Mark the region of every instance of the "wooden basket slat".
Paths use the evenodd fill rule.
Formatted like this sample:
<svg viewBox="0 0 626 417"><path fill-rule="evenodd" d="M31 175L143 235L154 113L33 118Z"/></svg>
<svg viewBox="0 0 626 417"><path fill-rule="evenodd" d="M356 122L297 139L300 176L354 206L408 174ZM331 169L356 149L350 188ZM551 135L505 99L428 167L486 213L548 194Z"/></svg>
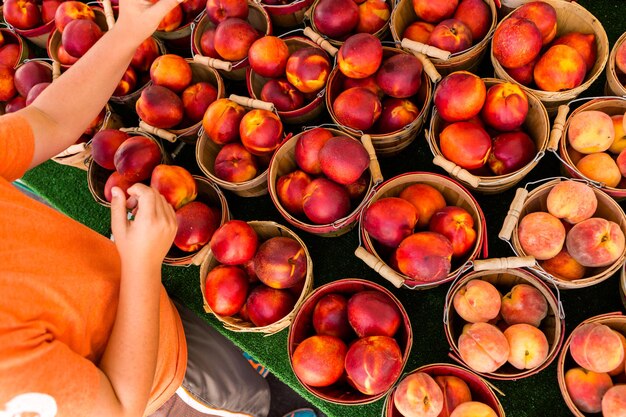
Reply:
<svg viewBox="0 0 626 417"><path fill-rule="evenodd" d="M514 380L531 376L544 369L556 358L563 342L565 321L559 318L559 305L555 296L543 281L527 271L519 269L510 269L508 270L480 271L470 272L460 279L451 287L447 304L448 314L448 320L445 326L446 335L453 351L460 358L458 343L459 332L457 322L463 322L462 318L457 315L452 304L455 295L465 284L474 279L480 279L491 283L504 295L513 287L518 284L528 284L540 291L546 299L548 304L548 314L542 321L539 328L544 332L549 344L548 355L542 364L535 368L526 370L519 370L506 363L497 370L491 373L475 372L488 378L507 380Z"/></svg>
<svg viewBox="0 0 626 417"><path fill-rule="evenodd" d="M553 6L557 15L557 37L572 32L592 33L596 36L597 56L595 65L586 75L584 82L579 87L560 92L549 92L524 86L520 86L527 91L534 93L544 104L549 115L552 116L556 114L559 105L564 104L577 97L591 86L591 85L603 72L609 56L609 42L605 31L600 21L587 10L575 2L559 0L542 0ZM490 48L490 56L496 77L518 84L499 63L493 54L493 48Z"/></svg>
<svg viewBox="0 0 626 417"><path fill-rule="evenodd" d="M538 153L546 150L548 143L550 132L550 122L547 111L541 101L533 94L527 92L528 101L529 107L527 116L522 126L526 132L534 142ZM485 194L496 194L511 188L520 182L530 170L534 168L539 161L534 160L522 168L509 174L488 176L479 176L480 184L475 190ZM435 156L443 156L439 146L439 135L443 129L445 122L439 115L434 108L430 122L429 135L426 137ZM487 89L497 84L507 82L493 78L482 78L486 85ZM469 184L463 184L470 188L474 188Z"/></svg>
<svg viewBox="0 0 626 417"><path fill-rule="evenodd" d="M289 326L299 308L304 302L308 294L312 291L313 285L313 265L311 257L305 244L295 233L286 227L274 222L268 221L249 221L248 223L255 231L259 237L259 242L262 242L272 237L281 236L285 236L296 240L304 249L307 261L305 280L304 286L291 312L279 320L269 325L258 327L252 323L233 316L233 317L222 316L212 312L207 303L204 290L207 274L219 264L210 251L201 264L199 276L204 308L206 312L212 314L229 330L236 332L247 332L256 333L273 334Z"/></svg>
<svg viewBox="0 0 626 417"><path fill-rule="evenodd" d="M616 66L616 53L618 49L626 40L626 32L618 38L618 39L611 50L606 68L606 83L605 92L610 95L621 96L626 96L626 87L618 78L618 70Z"/></svg>

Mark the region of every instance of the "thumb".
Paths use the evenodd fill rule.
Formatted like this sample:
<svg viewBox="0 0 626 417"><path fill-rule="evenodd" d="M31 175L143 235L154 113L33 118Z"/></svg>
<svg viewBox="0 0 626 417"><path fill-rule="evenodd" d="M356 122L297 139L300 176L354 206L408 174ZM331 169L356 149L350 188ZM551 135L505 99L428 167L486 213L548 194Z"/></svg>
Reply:
<svg viewBox="0 0 626 417"><path fill-rule="evenodd" d="M150 7L150 12L154 15L160 20L170 11L178 4L182 3L183 0L159 0Z"/></svg>
<svg viewBox="0 0 626 417"><path fill-rule="evenodd" d="M111 228L114 236L120 237L120 234L125 230L127 223L127 218L126 201L124 193L121 189L117 187L113 187L111 190L112 195L111 206Z"/></svg>

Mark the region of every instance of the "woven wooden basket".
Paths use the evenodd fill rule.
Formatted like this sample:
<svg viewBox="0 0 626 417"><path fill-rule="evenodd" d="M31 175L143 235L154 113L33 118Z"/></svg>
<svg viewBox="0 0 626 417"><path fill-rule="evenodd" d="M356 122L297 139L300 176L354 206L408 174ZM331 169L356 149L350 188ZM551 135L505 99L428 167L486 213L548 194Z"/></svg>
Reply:
<svg viewBox="0 0 626 417"><path fill-rule="evenodd" d="M144 84L138 87L132 92L128 94L121 96L111 96L109 100L111 102L122 106L128 111L134 113L136 108L136 103L140 96L142 92L147 86L151 85L151 81L149 80ZM158 37L152 36L152 38L157 44L159 51L159 55L163 55L167 53L166 49L163 43Z"/></svg>
<svg viewBox="0 0 626 417"><path fill-rule="evenodd" d="M565 383L565 374L567 370L578 366L571 356L570 352L571 334L564 343L557 362L557 377L562 397L568 407L574 416L579 417L586 417L592 414L584 413L575 405L570 396ZM613 313L603 314L586 319L575 328L578 328L585 324L592 323L603 324L620 333L626 337L626 316L621 312L615 312Z"/></svg>
<svg viewBox="0 0 626 417"><path fill-rule="evenodd" d="M89 191L96 202L106 207L110 207L110 203L105 199L104 192L104 188L107 180L113 171L108 170L98 165L97 163L90 161L88 165L87 176L87 180ZM160 140L151 135L136 128L132 128L130 129L120 129L128 132L130 136L143 136L155 141L161 150L162 158L161 163L169 163L170 159L163 146Z"/></svg>
<svg viewBox="0 0 626 417"><path fill-rule="evenodd" d="M53 29L50 34L49 38L47 39L47 43L44 47L47 51L48 56L54 61L59 62L58 55L58 49L61 44L62 35L53 25ZM107 18L103 9L99 7L90 6L94 13L95 17L95 22L104 33L110 29L108 25ZM59 63L62 69L67 70L71 65L68 65Z"/></svg>
<svg viewBox="0 0 626 417"><path fill-rule="evenodd" d="M616 53L618 49L626 40L626 31L616 42L611 50L606 68L606 77L605 94L617 96L626 96L626 85L620 79L620 75L622 80L626 80L626 75L621 73L618 75L619 71L616 66Z"/></svg>
<svg viewBox="0 0 626 417"><path fill-rule="evenodd" d="M461 168L444 157L439 146L439 135L446 124L434 108L430 121L430 127L426 134L429 146L434 157L433 163L441 167L469 188L485 194L496 194L511 188L523 179L536 165L543 156L547 147L550 131L550 122L545 108L541 101L534 95L526 91L528 99L529 110L523 128L536 144L537 156L528 164L519 170L505 175L482 176L474 175L466 170ZM483 78L487 88L504 81L492 78Z"/></svg>
<svg viewBox="0 0 626 417"><path fill-rule="evenodd" d="M0 34L4 39L4 45L9 44L17 44L19 48L18 58L14 68L16 68L33 53L29 50L28 44L21 36L4 27L0 27Z"/></svg>
<svg viewBox="0 0 626 417"><path fill-rule="evenodd" d="M311 224L307 218L295 217L284 208L277 196L276 185L278 178L298 169L295 159L295 149L298 139L303 135L300 133L292 137L281 145L276 151L271 159L268 171L268 189L272 201L281 215L291 224L300 229L322 237L333 237L340 236L348 232L356 225L360 213L373 187L382 181L382 175L374 152L370 142L365 135L361 140L368 151L371 160L369 169L370 179L367 191L362 201L358 204L354 203L352 212L331 224ZM338 129L326 128L336 136L346 136L346 134Z"/></svg>
<svg viewBox="0 0 626 417"><path fill-rule="evenodd" d="M378 291L390 298L398 308L402 316L402 324L394 337L398 343L403 356L402 368L406 365L413 343L413 336L411 324L409 317L401 302L386 288L370 281L354 278L345 278L336 280L315 289L306 299L297 312L289 329L288 346L289 360L293 370L293 354L298 345L304 340L315 334L311 323L314 308L318 301L325 295L334 293L344 295L347 299L354 294L363 291ZM315 396L331 403L349 406L367 404L382 398L388 391L375 395L365 395L346 383L339 382L326 387L312 387L298 379L305 389ZM355 416L360 414L356 412Z"/></svg>
<svg viewBox="0 0 626 417"><path fill-rule="evenodd" d="M390 27L392 36L395 42L410 52L418 54L422 53L428 56L437 70L443 76L455 71L463 70L474 72L483 59L486 53L497 22L497 9L494 0L484 0L490 8L492 16L491 24L488 32L483 39L473 45L465 51L452 54L434 47L415 42L408 39L403 40L402 35L407 27L412 23L419 20L413 8L411 0L399 0L392 13Z"/></svg>
<svg viewBox="0 0 626 417"><path fill-rule="evenodd" d="M575 110L568 116L569 107L565 105L559 107L559 110L554 122L548 146L549 151L556 152L558 145L558 152L564 164L563 168L570 176L587 180L597 185L605 192L616 199L622 199L626 197L626 188L610 187L586 177L576 168L576 164L572 158L572 149L567 138L568 130L572 117L584 111L594 110L601 111L611 116L626 113L626 100L615 97L606 97L592 100L582 105Z"/></svg>
<svg viewBox="0 0 626 417"><path fill-rule="evenodd" d="M250 180L238 183L234 183L223 180L216 176L214 168L215 160L222 146L215 143L207 136L203 129L200 129L199 135L196 145L196 160L199 167L207 177L221 188L228 190L242 197L256 197L267 194L268 190L267 181L268 167L271 157L267 156L262 157L256 156L259 165L259 171L261 171L256 177ZM273 104L262 101L234 95L230 95L229 99L237 102L241 105L250 108L263 108L267 110L274 111ZM291 136L287 135L283 141L287 140Z"/></svg>
<svg viewBox="0 0 626 417"><path fill-rule="evenodd" d="M249 65L247 57L239 61L235 62L226 61L202 56L200 42L202 35L208 27L213 27L215 26L208 18L204 11L198 22L191 25L191 42L192 54L196 61L217 69L224 78L235 80L244 80L246 77L246 69ZM264 36L271 35L272 31L272 25L268 14L264 7L254 1L248 0L249 12L247 20L258 32Z"/></svg>
<svg viewBox="0 0 626 417"><path fill-rule="evenodd" d="M139 127L147 132L159 137L170 142L174 142L180 140L186 143L195 143L198 137L198 133L202 125L202 120L188 127L183 128L161 129L150 125L140 119ZM217 89L217 99L225 98L225 88L224 83L217 70L202 64L196 62L191 59L187 59L192 71L192 77L191 84L199 82L207 82Z"/></svg>
<svg viewBox="0 0 626 417"><path fill-rule="evenodd" d="M505 412L496 394L497 391L501 396L503 393L496 388L490 383L472 371L453 364L441 363L436 363L425 365L417 368L403 377L420 372L428 374L432 377L441 376L453 376L461 379L467 384L471 392L472 400L484 403L493 409L498 417L505 417ZM395 388L385 398L382 417L403 417L394 404L394 399Z"/></svg>
<svg viewBox="0 0 626 417"><path fill-rule="evenodd" d="M501 5L498 9L498 21L502 20L508 14L518 7L524 4L536 0L501 0ZM561 1L577 1L575 0L558 0Z"/></svg>
<svg viewBox="0 0 626 417"><path fill-rule="evenodd" d="M523 257L527 256L521 246L518 235L519 220L529 213L539 211L547 212L547 197L551 189L565 178L555 178L529 192L526 188L518 188L514 199L511 204L499 236L501 240L509 241L513 249L517 255ZM570 281L565 280L547 272L537 264L530 268L541 277L546 279L562 289L578 289L597 284L611 277L623 265L626 258L626 248L618 259L610 266L595 268L587 268L587 275L581 279ZM626 234L626 218L623 210L611 197L601 190L595 187L591 187L597 197L598 203L594 217L600 217L615 222Z"/></svg>
<svg viewBox="0 0 626 417"><path fill-rule="evenodd" d="M421 85L419 91L413 96L409 98L413 103L419 107L420 111L415 120L407 125L402 129L394 132L383 134L379 134L372 132L364 132L371 136L372 140L377 156L382 157L389 157L397 155L410 145L418 135L423 126L428 114L433 93L433 87L430 79L427 74L423 71ZM337 119L333 107L333 103L337 97L342 91L342 86L346 77L342 74L336 66L332 71L328 79L325 102L327 109L333 121L342 130L352 135L360 136L363 133L341 124ZM395 48L383 47L383 60L387 59L395 54L409 54L406 52Z"/></svg>
<svg viewBox="0 0 626 417"><path fill-rule="evenodd" d="M623 265L620 271L620 298L625 308L626 308L626 265Z"/></svg>
<svg viewBox="0 0 626 417"><path fill-rule="evenodd" d="M306 11L305 19L310 20L311 28L323 38L330 42L334 46L338 48L342 45L345 40L334 39L327 36L320 32L315 23L314 12L320 0L315 0L310 8ZM391 19L390 17L384 26L374 33L371 34L380 39L384 39L387 34L389 29L389 24ZM390 11L393 11L395 4L394 0L385 0L389 7ZM346 38L350 36L349 34Z"/></svg>
<svg viewBox="0 0 626 417"><path fill-rule="evenodd" d="M419 183L430 185L442 193L448 205L458 206L468 211L472 216L477 234L476 242L472 250L461 259L454 261L450 273L442 280L431 282L417 281L390 267L377 250L378 246L366 232L362 220L360 224L360 235L363 245L357 248L354 254L399 289L403 286L410 289L429 289L453 280L470 267L472 261L480 256L487 256L487 233L485 217L478 203L470 193L461 185L453 180L437 174L425 172L411 172L397 176L386 181L377 188L375 193L362 210L365 210L376 201L385 197L396 197L408 186Z"/></svg>
<svg viewBox="0 0 626 417"><path fill-rule="evenodd" d="M314 98L306 103L303 107L289 111L277 111L282 121L289 124L303 124L316 118L324 111L324 101L325 87ZM247 89L251 97L255 99L261 99L261 91L263 87L269 79L262 76L253 71L251 67L247 67L246 79ZM311 40L300 36L283 38L289 49L290 54L300 49L311 47L319 48L322 52L324 50ZM329 56L329 63L331 57Z"/></svg>
<svg viewBox="0 0 626 417"><path fill-rule="evenodd" d="M273 237L282 236L291 238L297 241L304 249L307 261L307 269L303 288L291 312L279 320L267 326L257 327L252 323L235 316L229 317L218 315L211 310L206 300L205 293L205 285L207 274L220 263L214 257L211 251L207 252L202 262L200 269L200 286L202 294L204 310L208 313L214 314L217 319L221 322L226 329L236 332L240 332L263 333L269 335L276 333L289 326L294 318L298 310L303 304L307 296L311 291L313 287L313 264L307 248L303 241L292 231L286 227L277 223L269 221L249 221L248 223L255 231L258 235L260 243Z"/></svg>
<svg viewBox="0 0 626 417"><path fill-rule="evenodd" d="M596 36L597 52L597 57L595 65L587 74L583 83L579 86L569 90L558 92L549 92L520 85L525 91L534 93L543 103L549 115L554 117L559 106L566 103L575 98L588 89L591 85L603 72L608 59L609 51L609 45L606 33L600 21L584 8L575 2L559 0L543 0L555 8L557 15L557 37L570 32L592 33ZM517 83L500 64L493 54L493 48L491 48L490 54L495 76L510 82Z"/></svg>
<svg viewBox="0 0 626 417"><path fill-rule="evenodd" d="M201 176L193 175L197 188L197 196L195 200L203 203L211 207L215 207L219 208L221 213L220 226L230 220L230 214L226 198L218 187L206 178ZM210 250L208 243L204 247L192 252L185 252L180 250L173 244L164 259L163 263L175 266L183 266L192 264L200 266Z"/></svg>
<svg viewBox="0 0 626 417"><path fill-rule="evenodd" d="M508 363L508 362L492 373L483 373L475 371L484 377L503 380L515 380L531 376L546 368L556 357L563 342L565 321L562 317L560 307L556 297L550 290L547 285L534 275L522 269L487 269L479 271L470 272L462 277L452 285L447 296L444 311L444 327L445 333L452 350L448 355L453 359L464 365L468 366L461 358L458 345L458 339L466 322L457 314L452 304L455 295L465 284L474 279L481 279L494 285L503 295L509 292L512 287L518 284L524 284L531 285L542 293L548 302L548 314L542 321L539 328L546 336L549 346L548 354L543 363L533 369L519 370Z"/></svg>
<svg viewBox="0 0 626 417"><path fill-rule="evenodd" d="M9 31L14 33L25 39L30 41L37 46L45 50L51 33L55 28L55 24L54 19L38 27L30 29L20 29L12 26L6 21L1 13L1 8L0 11L0 16L3 22L9 29Z"/></svg>
<svg viewBox="0 0 626 417"><path fill-rule="evenodd" d="M307 9L311 6L314 0L296 0L286 4L279 4L273 5L261 3L269 15L273 25L284 28L291 28L296 27L303 23Z"/></svg>

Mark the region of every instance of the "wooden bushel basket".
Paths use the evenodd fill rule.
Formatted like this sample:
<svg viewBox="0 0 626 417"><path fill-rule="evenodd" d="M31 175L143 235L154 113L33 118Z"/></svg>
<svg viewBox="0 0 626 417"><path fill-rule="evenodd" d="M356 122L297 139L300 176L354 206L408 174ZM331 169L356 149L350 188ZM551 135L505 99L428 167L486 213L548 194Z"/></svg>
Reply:
<svg viewBox="0 0 626 417"><path fill-rule="evenodd" d="M547 212L547 196L553 187L566 178L557 178L539 186L530 192L525 188L518 188L514 199L511 204L502 228L499 234L499 238L506 241L510 241L511 246L517 255L521 257L528 256L523 250L519 240L518 231L519 221L527 214L539 211ZM626 258L626 247L618 258L613 264L603 267L587 268L587 275L581 279L569 281L550 274L538 265L533 264L530 269L542 278L554 283L559 289L578 289L597 284L609 278L622 267ZM600 217L617 223L625 234L626 232L626 217L622 209L615 200L598 188L591 186L599 203L593 217Z"/></svg>
<svg viewBox="0 0 626 417"><path fill-rule="evenodd" d="M466 209L472 216L477 235L474 247L461 259L453 260L452 269L444 279L430 282L418 281L390 267L377 251L377 245L365 230L363 222L360 222L360 237L363 245L357 248L355 255L399 289L403 286L410 289L429 289L450 281L457 277L471 266L471 262L482 255L487 256L487 248L486 223L484 215L478 203L474 198L464 187L453 180L437 174L425 172L411 172L397 176L386 181L378 187L375 193L362 210L367 210L370 205L382 198L389 197L396 197L408 186L419 183L429 185L438 190L444 197L448 205L454 205Z"/></svg>
<svg viewBox="0 0 626 417"><path fill-rule="evenodd" d="M316 118L324 111L324 98L325 88L322 88L312 100L305 103L305 105L297 109L289 111L282 111L278 110L277 112L283 122L289 124L303 124ZM261 91L263 87L269 79L258 74L248 66L246 76L247 90L252 98L261 100ZM318 48L323 51L325 50L320 47L312 40L298 36L283 38L289 49L290 54L300 49L311 47ZM330 63L333 56L328 56Z"/></svg>
<svg viewBox="0 0 626 417"><path fill-rule="evenodd" d="M206 178L201 176L193 175L197 188L197 196L194 201L202 202L210 207L215 207L219 208L221 213L220 226L230 220L230 214L226 199L220 189ZM191 264L200 266L210 250L208 243L201 248L192 252L186 252L182 251L173 244L165 257L163 263L176 266L182 266Z"/></svg>
<svg viewBox="0 0 626 417"><path fill-rule="evenodd" d="M55 24L54 19L38 27L30 29L22 29L16 28L9 24L4 18L2 14L0 8L0 16L2 19L2 23L6 24L6 25L12 33L16 34L30 41L37 46L45 50L51 33L55 28Z"/></svg>
<svg viewBox="0 0 626 417"><path fill-rule="evenodd" d="M192 54L196 61L217 69L224 78L235 80L244 80L246 77L246 69L249 65L247 56L240 61L232 62L203 56L201 48L201 38L206 29L215 26L208 18L205 11L200 16L198 23L192 23L191 28L191 42ZM254 1L248 1L249 12L247 20L249 24L257 30L263 36L267 36L272 34L272 25L268 14L264 7Z"/></svg>
<svg viewBox="0 0 626 417"><path fill-rule="evenodd" d="M418 116L410 123L403 128L394 132L382 134L371 132L364 132L370 135L378 157L388 157L397 155L410 145L415 139L422 128L427 117L433 92L433 88L430 77L423 70L421 85L419 91L413 96L408 98L420 109ZM326 106L332 120L337 126L348 134L360 136L363 133L341 124L337 119L333 107L333 103L342 90L343 83L346 78L336 66L332 71L328 79L326 91ZM383 61L395 54L407 54L409 53L395 48L387 47L383 47Z"/></svg>
<svg viewBox="0 0 626 417"><path fill-rule="evenodd" d="M202 125L202 119L190 126L183 128L179 128L163 129L152 126L145 122L140 120L139 127L143 130L170 142L174 142L180 140L186 143L195 143L198 137L198 133ZM192 79L190 85L200 82L207 82L217 89L217 96L216 100L225 97L225 88L224 83L217 70L189 59L187 59L192 72Z"/></svg>
<svg viewBox="0 0 626 417"><path fill-rule="evenodd" d="M498 261L491 263L492 260L476 261L476 265L484 264L477 267L480 271L476 270L465 275L452 285L447 296L444 311L444 327L445 333L452 350L448 355L453 359L466 366L459 353L458 340L465 322L456 312L452 304L456 293L471 280L480 279L493 284L502 294L506 294L513 287L518 284L525 284L530 285L540 291L547 300L548 308L547 316L542 320L539 328L546 336L549 346L548 354L545 360L538 366L532 369L520 370L514 367L507 362L494 372L488 373L475 372L487 378L506 380L515 380L531 376L546 368L556 357L563 342L565 321L562 317L561 307L555 296L545 283L534 275L522 269L498 269L488 270L493 265L501 265Z"/></svg>
<svg viewBox="0 0 626 417"><path fill-rule="evenodd" d="M207 274L220 263L214 257L211 251L207 252L202 262L200 269L200 288L202 293L204 310L208 313L213 314L223 325L228 330L235 332L242 332L261 333L270 335L278 332L290 325L296 313L305 300L307 296L311 291L313 287L313 264L307 248L303 241L292 231L286 227L274 222L268 221L249 221L248 223L255 231L259 238L259 243L274 237L282 236L291 238L297 241L304 249L307 261L304 285L292 310L284 317L270 325L259 327L250 322L234 316L228 317L218 315L211 310L206 300L205 293L205 286Z"/></svg>
<svg viewBox="0 0 626 417"><path fill-rule="evenodd" d="M574 416L579 417L586 417L593 414L583 413L574 403L567 389L565 381L565 374L567 370L578 366L569 352L569 348L571 343L571 334L564 343L557 362L557 378L562 397L564 401ZM626 316L621 312L615 312L596 316L587 319L578 325L574 331L585 324L592 323L602 324L607 326L626 337ZM600 412L594 415L601 415Z"/></svg>
<svg viewBox="0 0 626 417"><path fill-rule="evenodd" d="M485 55L497 23L497 10L494 0L484 0L491 10L492 19L489 30L483 39L476 43L466 50L452 54L437 48L409 40L410 39L403 40L402 35L407 27L418 19L413 7L411 0L399 0L392 13L390 27L392 36L395 42L401 45L404 49L417 54L422 53L430 57L429 59L441 75L446 75L452 72L457 71L464 70L472 72L479 66Z"/></svg>
<svg viewBox="0 0 626 417"><path fill-rule="evenodd" d="M572 158L572 150L567 137L570 124L572 117L584 111L588 111L592 110L604 112L610 116L617 115L623 115L626 111L626 99L617 97L605 97L592 100L582 105L568 115L569 110L569 106L565 105L560 106L554 122L548 146L549 151L556 152L558 147L559 156L563 163L563 167L568 174L573 177L583 179L592 183L597 186L609 195L618 200L622 199L626 197L626 188L611 187L588 178L584 175L576 168L576 164ZM607 149L606 153L611 154Z"/></svg>
<svg viewBox="0 0 626 417"><path fill-rule="evenodd" d="M620 276L620 298L625 308L626 308L626 265L625 265L621 267Z"/></svg>
<svg viewBox="0 0 626 417"><path fill-rule="evenodd" d="M607 35L600 21L584 8L575 2L571 2L560 0L542 0L553 6L557 15L557 37L572 32L592 33L596 36L597 56L595 65L587 74L584 81L580 86L562 92L549 92L520 85L525 91L533 93L541 100L550 116L555 116L559 105L567 103L588 89L591 85L603 72L608 59L609 47ZM506 81L519 84L510 76L493 55L493 48L491 48L490 54L495 76ZM505 19L511 17L509 13Z"/></svg>
<svg viewBox="0 0 626 417"><path fill-rule="evenodd" d="M426 373L432 377L443 376L453 376L459 378L465 382L469 387L473 401L481 402L492 408L496 413L497 417L505 417L505 412L495 392L496 391L502 395L504 395L487 381L472 371L453 364L440 363L436 363L422 366L403 376L398 383L407 376L419 372ZM382 417L403 417L394 404L394 399L395 388L386 396L384 405Z"/></svg>
<svg viewBox="0 0 626 417"><path fill-rule="evenodd" d="M606 77L605 94L617 96L626 96L626 87L624 83L620 81L620 77L618 75L618 70L616 66L616 53L619 47L626 42L626 31L616 42L611 50L606 68ZM626 80L626 75L620 73L622 80Z"/></svg>
<svg viewBox="0 0 626 417"><path fill-rule="evenodd" d="M320 32L315 23L314 12L320 0L315 0L310 8L306 12L305 18L309 20L311 25L311 28L323 38L330 42L334 46L338 48L344 43L345 39L343 40L334 39L327 36ZM389 29L389 25L391 20L391 16L386 23L377 31L371 34L381 40L386 36ZM393 11L395 4L394 0L385 0L390 11ZM346 38L350 36L349 34Z"/></svg>
<svg viewBox="0 0 626 417"><path fill-rule="evenodd" d="M19 48L18 57L17 61L14 67L15 69L28 58L31 52L29 49L28 45L21 36L7 28L0 27L0 34L4 39L4 45L9 44L17 44Z"/></svg>
<svg viewBox="0 0 626 417"><path fill-rule="evenodd" d="M501 0L501 7L498 8L498 20L502 20L508 14L518 7L524 4L536 0ZM558 0L561 1L577 1L575 0Z"/></svg>
<svg viewBox="0 0 626 417"><path fill-rule="evenodd" d="M303 22L306 12L313 2L313 0L296 0L286 4L278 4L272 5L261 2L262 7L268 12L273 25L284 28L290 28L298 26Z"/></svg>
<svg viewBox="0 0 626 417"><path fill-rule="evenodd" d="M113 171L108 170L91 161L88 166L87 178L88 188L96 202L106 207L110 207L110 203L105 198L104 193L105 183ZM160 140L145 132L143 132L136 128L132 128L130 129L119 129L128 132L130 137L135 136L144 136L156 142L160 149L162 157L161 163L168 163L170 159L163 146Z"/></svg>
<svg viewBox="0 0 626 417"><path fill-rule="evenodd" d="M196 160L200 169L207 177L221 188L232 192L242 197L256 197L267 194L268 190L267 180L269 163L271 156L256 156L259 163L259 172L256 177L247 181L236 183L226 181L216 176L214 168L215 160L222 147L211 140L206 134L203 129L200 129L199 135L196 145ZM273 104L245 97L230 94L229 99L245 107L263 109L274 111ZM283 140L284 142L291 136L287 135Z"/></svg>
<svg viewBox="0 0 626 417"><path fill-rule="evenodd" d="M334 281L316 288L306 299L297 312L289 329L288 346L289 360L293 370L293 354L298 345L307 338L315 334L312 324L313 311L318 301L325 295L335 293L348 298L354 294L363 291L377 291L389 297L398 308L402 317L402 323L394 337L398 343L403 356L402 368L405 367L411 350L413 338L411 323L407 313L402 304L390 291L378 284L366 280L354 278L346 278ZM388 391L375 395L365 395L346 383L338 383L325 387L312 387L298 379L305 389L315 396L331 403L350 406L367 404L382 398ZM360 414L356 412L355 416Z"/></svg>
<svg viewBox="0 0 626 417"><path fill-rule="evenodd" d="M485 194L496 194L511 188L523 179L536 165L544 155L547 147L550 131L550 122L545 108L540 100L532 94L527 93L529 109L523 128L535 143L537 154L526 166L514 172L503 175L481 176L474 175L444 157L439 146L439 136L444 127L445 123L434 107L430 122L430 127L426 134L427 141L434 157L433 163L439 166L469 188ZM483 78L487 88L506 81L491 78Z"/></svg>
<svg viewBox="0 0 626 417"><path fill-rule="evenodd" d="M356 225L360 213L373 187L383 181L375 154L366 134L361 140L370 155L370 164L369 168L370 178L367 191L361 202L352 204L353 210L344 217L330 224L314 224L304 217L296 217L287 211L280 202L277 195L276 185L278 178L298 169L295 159L295 149L298 139L302 136L302 132L292 137L281 145L275 152L270 162L268 173L268 188L272 201L281 215L292 225L307 232L324 237L333 237L340 236L348 232ZM337 136L345 136L352 137L339 130L331 128L324 128Z"/></svg>

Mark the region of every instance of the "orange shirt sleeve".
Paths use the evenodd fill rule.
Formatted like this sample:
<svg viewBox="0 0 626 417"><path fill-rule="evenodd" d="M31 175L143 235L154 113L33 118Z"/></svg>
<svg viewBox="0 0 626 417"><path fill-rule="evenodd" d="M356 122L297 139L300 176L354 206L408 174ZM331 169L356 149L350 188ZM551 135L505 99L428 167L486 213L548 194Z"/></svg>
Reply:
<svg viewBox="0 0 626 417"><path fill-rule="evenodd" d="M26 118L15 113L12 113L0 116L0 177L10 181L20 178L27 170L32 160L34 153L34 135L30 126Z"/></svg>

